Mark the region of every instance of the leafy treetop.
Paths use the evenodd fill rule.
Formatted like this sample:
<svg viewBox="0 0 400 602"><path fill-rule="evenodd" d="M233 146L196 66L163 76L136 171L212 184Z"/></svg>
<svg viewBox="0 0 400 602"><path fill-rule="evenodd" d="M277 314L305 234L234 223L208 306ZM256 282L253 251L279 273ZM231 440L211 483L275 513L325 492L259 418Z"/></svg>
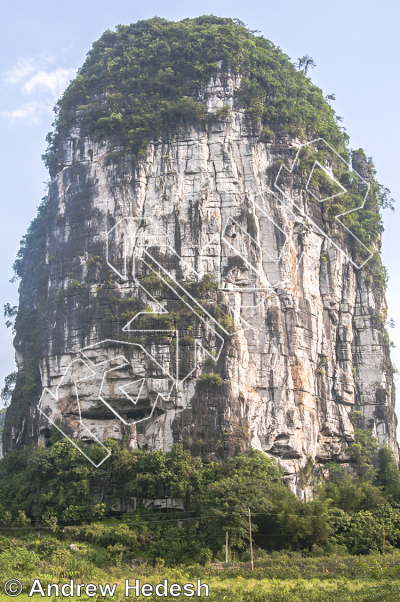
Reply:
<svg viewBox="0 0 400 602"><path fill-rule="evenodd" d="M56 106L55 132L48 135L49 148L46 157L47 164L56 161L55 154L61 135L78 122L86 126L89 132L100 138L115 135L127 151L135 156L142 155L149 139L182 122L202 119L205 115L204 94L205 86L220 65L222 72L240 73L242 77L237 99L242 102L249 117L267 126L282 125L295 136L323 136L341 152L345 152L346 136L335 122L335 112L323 96L322 91L311 82L304 69L299 72L285 54L270 41L250 31L240 21L210 15L174 22L158 17L128 25L118 25L115 31L107 30L94 44L77 76L71 83Z"/></svg>

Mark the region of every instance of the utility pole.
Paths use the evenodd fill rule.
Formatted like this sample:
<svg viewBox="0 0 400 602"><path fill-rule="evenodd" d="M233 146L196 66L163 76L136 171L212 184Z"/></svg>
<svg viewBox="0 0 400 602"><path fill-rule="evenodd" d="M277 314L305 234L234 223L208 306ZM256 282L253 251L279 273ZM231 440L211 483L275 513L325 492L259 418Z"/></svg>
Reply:
<svg viewBox="0 0 400 602"><path fill-rule="evenodd" d="M226 531L226 564L228 564L228 531Z"/></svg>
<svg viewBox="0 0 400 602"><path fill-rule="evenodd" d="M249 515L249 529L250 545L250 549L251 567L252 572L254 569L253 558L252 539L251 520L251 516L250 507L248 511L249 512L248 517Z"/></svg>

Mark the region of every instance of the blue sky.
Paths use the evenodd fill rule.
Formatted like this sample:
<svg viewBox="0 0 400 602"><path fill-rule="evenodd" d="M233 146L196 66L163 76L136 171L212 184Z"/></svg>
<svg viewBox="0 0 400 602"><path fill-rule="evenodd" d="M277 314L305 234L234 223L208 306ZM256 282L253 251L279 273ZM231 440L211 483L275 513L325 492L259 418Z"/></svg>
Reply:
<svg viewBox="0 0 400 602"><path fill-rule="evenodd" d="M333 105L349 134L352 148L363 147L367 155L373 157L378 173L378 180L390 189L398 204L397 212L386 211L383 256L390 277L388 290L389 314L398 325L388 332L398 347L392 350L392 360L400 368L400 265L398 261L400 246L400 189L398 162L400 80L398 76L400 4L396 1L338 0L333 3L310 0L278 2L274 0L252 1L198 0L194 3L150 0L146 2L119 0L70 0L64 3L47 0L15 0L2 6L2 33L0 41L0 167L0 221L2 228L0 239L0 305L17 303L17 284L11 284L12 266L20 241L36 211L41 199L48 176L41 160L46 145L45 138L53 120L52 107L85 58L86 53L104 30L157 15L172 20L204 14L237 17L275 43L294 61L307 53L313 57L317 65L310 75L326 94L336 94L336 100ZM14 370L14 356L11 332L0 322L0 384L8 373Z"/></svg>

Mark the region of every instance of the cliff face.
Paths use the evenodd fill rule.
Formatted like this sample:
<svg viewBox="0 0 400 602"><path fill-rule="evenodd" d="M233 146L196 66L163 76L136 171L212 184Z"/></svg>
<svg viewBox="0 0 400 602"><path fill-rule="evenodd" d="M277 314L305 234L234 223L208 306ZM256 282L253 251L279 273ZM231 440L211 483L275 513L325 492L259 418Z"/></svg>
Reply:
<svg viewBox="0 0 400 602"><path fill-rule="evenodd" d="M5 415L5 409L1 409L0 412L0 435L2 435L4 425ZM0 440L0 460L3 456L3 451L2 444L2 440Z"/></svg>
<svg viewBox="0 0 400 602"><path fill-rule="evenodd" d="M6 452L16 440L23 446L29 435L43 442L53 421L67 435L91 441L128 436L128 446L169 447L175 442L183 442L206 459L239 452L250 445L280 458L290 476L306 458L347 460L346 448L354 433L349 414L356 410L359 424L373 429L379 440L396 448L393 384L389 354L381 317L386 311L384 295L371 285L366 266L358 270L342 237L331 238L323 202L314 201L311 193L278 170L281 162L293 168L300 143L277 131L272 143L263 141L258 130L232 101L240 78L228 78L222 83L217 74L206 91L209 114L226 105L234 108L205 128L181 128L168 138L149 142L145 156L137 164L110 141L97 143L77 127L61 143L60 168L51 179L46 252L48 272L47 299L41 323L40 371L43 389L39 411L33 403L19 432L16 427L3 441ZM352 159L361 177L369 178L364 157L358 154Z"/></svg>

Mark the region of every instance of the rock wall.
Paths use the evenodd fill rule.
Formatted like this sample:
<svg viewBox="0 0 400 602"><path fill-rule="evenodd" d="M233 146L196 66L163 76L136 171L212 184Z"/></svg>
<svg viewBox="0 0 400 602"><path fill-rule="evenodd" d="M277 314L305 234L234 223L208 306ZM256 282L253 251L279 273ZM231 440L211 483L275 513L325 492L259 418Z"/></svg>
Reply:
<svg viewBox="0 0 400 602"><path fill-rule="evenodd" d="M51 176L47 245L48 291L41 335L41 377L44 390L38 408L32 404L23 427L4 440L5 450L26 443L28 435L45 442L52 422L67 435L93 442L126 436L129 447L167 448L180 441L207 460L239 452L250 445L278 457L284 465L288 480L294 483L296 470L311 456L321 462L331 459L347 462L346 448L355 433L348 415L357 410L358 424L373 429L380 442L387 442L397 453L394 391L388 345L384 335L385 295L370 284L367 265L360 269L351 258L349 236L340 237L337 226L331 224L322 201L314 198L305 185L296 184L280 166L293 167L300 142L289 137L281 128L269 142L234 101L234 92L240 77L214 77L205 93L210 118L207 126L186 126L149 143L144 157L137 161L125 155L115 139L98 143L77 126L63 139L58 157L59 167ZM362 155L355 155L353 168L367 181L369 175ZM90 457L99 464L107 455L107 449ZM232 109L218 116L216 110L226 105Z"/></svg>
<svg viewBox="0 0 400 602"><path fill-rule="evenodd" d="M1 437L3 431L5 416L6 411L5 409L1 409L0 412L0 460L3 456L3 447Z"/></svg>

